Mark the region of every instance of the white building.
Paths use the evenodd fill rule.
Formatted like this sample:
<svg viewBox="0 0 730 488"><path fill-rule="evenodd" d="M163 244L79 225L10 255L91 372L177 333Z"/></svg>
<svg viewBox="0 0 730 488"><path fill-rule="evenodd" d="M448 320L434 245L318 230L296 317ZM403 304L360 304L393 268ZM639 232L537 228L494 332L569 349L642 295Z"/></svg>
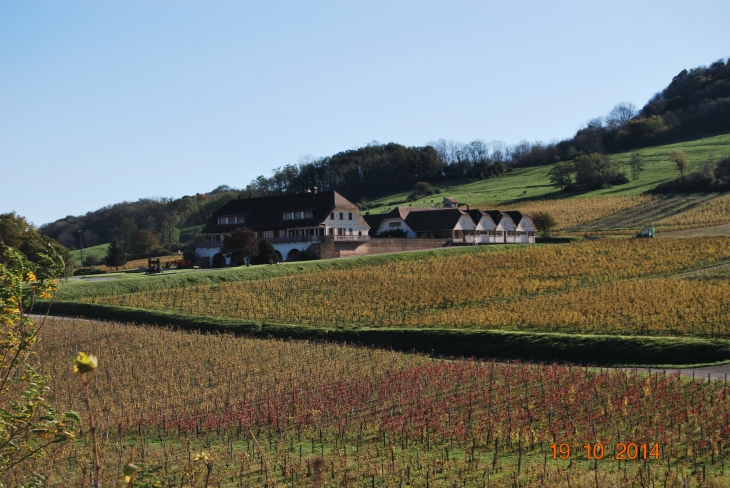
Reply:
<svg viewBox="0 0 730 488"><path fill-rule="evenodd" d="M195 248L196 255L213 267L223 267L231 264L231 260L220 252L224 240L236 228L246 227L254 231L258 239L264 239L272 243L281 260L291 260L314 243L318 243L326 236L331 236L334 241L369 241L369 228L357 206L336 192L315 192L311 193L248 198L241 196L237 199L229 201L210 217L202 232L209 235L209 241L196 243Z"/></svg>

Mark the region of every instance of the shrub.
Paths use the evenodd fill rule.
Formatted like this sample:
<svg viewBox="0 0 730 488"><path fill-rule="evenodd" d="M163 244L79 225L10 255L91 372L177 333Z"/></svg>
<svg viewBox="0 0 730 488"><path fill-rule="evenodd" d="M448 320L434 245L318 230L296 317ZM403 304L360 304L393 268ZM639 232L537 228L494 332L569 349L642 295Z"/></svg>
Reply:
<svg viewBox="0 0 730 488"><path fill-rule="evenodd" d="M98 265L101 261L100 257L98 255L92 254L90 255L89 255L84 259L83 264L86 267L92 267Z"/></svg>
<svg viewBox="0 0 730 488"><path fill-rule="evenodd" d="M274 264L280 261L274 247L270 242L266 240L261 240L258 245L258 256L253 259L253 264Z"/></svg>
<svg viewBox="0 0 730 488"><path fill-rule="evenodd" d="M440 193L440 190L434 187L431 183L425 182L420 182L416 183L414 191L410 194L407 200L409 202L415 201L425 197Z"/></svg>

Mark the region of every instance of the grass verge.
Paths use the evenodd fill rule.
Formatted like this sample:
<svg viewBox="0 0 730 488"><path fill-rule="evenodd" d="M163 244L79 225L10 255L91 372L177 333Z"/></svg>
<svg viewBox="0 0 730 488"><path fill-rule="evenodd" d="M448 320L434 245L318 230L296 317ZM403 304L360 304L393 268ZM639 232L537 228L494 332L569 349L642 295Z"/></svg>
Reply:
<svg viewBox="0 0 730 488"><path fill-rule="evenodd" d="M255 323L219 317L179 315L168 312L73 302L54 302L51 312L56 315L142 324L169 325L182 329L212 332L226 332L264 337L336 341L391 348L404 351L416 351L445 356L457 356L537 362L565 362L603 366L640 366L644 367L697 365L717 363L730 360L730 340L722 339L575 334L463 329L332 329L282 324ZM38 309L46 309L41 302Z"/></svg>

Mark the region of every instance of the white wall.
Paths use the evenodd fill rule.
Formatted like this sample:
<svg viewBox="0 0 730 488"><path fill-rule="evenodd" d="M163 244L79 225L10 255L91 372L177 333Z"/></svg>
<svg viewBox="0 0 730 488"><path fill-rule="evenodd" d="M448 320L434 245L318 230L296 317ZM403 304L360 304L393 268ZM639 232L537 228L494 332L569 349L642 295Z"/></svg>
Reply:
<svg viewBox="0 0 730 488"><path fill-rule="evenodd" d="M358 235L358 231L362 233L362 235L367 235L370 228L357 209L343 208L336 208L334 211L335 217L334 221L328 216L324 223L326 231L326 235L330 235L329 228L334 229L333 235L337 235L337 229L344 229L344 235ZM339 213L343 212L343 219L339 220ZM348 214L352 212L352 220L348 220Z"/></svg>
<svg viewBox="0 0 730 488"><path fill-rule="evenodd" d="M402 219L398 218L391 218L383 220L377 230L376 235L385 232L395 230L402 230L406 232L408 238L415 238L416 234ZM390 225L391 222L397 222L401 225L398 227L391 228Z"/></svg>

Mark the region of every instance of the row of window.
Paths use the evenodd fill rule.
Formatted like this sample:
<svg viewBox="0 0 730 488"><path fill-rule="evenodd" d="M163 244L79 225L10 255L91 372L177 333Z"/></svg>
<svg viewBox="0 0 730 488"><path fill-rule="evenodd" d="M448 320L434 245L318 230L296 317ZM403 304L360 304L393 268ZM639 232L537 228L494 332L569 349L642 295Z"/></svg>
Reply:
<svg viewBox="0 0 730 488"><path fill-rule="evenodd" d="M305 219L313 217L313 211L292 211L290 212L286 212L282 215L284 220L288 220Z"/></svg>
<svg viewBox="0 0 730 488"><path fill-rule="evenodd" d="M242 214L237 216L228 216L218 217L218 224L220 225L233 224L238 224L243 223L245 222L245 218Z"/></svg>
<svg viewBox="0 0 730 488"><path fill-rule="evenodd" d="M313 211L309 210L305 211L292 211L283 213L283 220L296 220L313 218ZM218 217L218 224L221 225L238 224L245 223L245 218L242 214L237 216L224 216ZM338 213L339 220L345 220L343 211ZM347 220L353 220L353 213L349 211ZM335 220L336 213L332 212L330 216L330 220Z"/></svg>

